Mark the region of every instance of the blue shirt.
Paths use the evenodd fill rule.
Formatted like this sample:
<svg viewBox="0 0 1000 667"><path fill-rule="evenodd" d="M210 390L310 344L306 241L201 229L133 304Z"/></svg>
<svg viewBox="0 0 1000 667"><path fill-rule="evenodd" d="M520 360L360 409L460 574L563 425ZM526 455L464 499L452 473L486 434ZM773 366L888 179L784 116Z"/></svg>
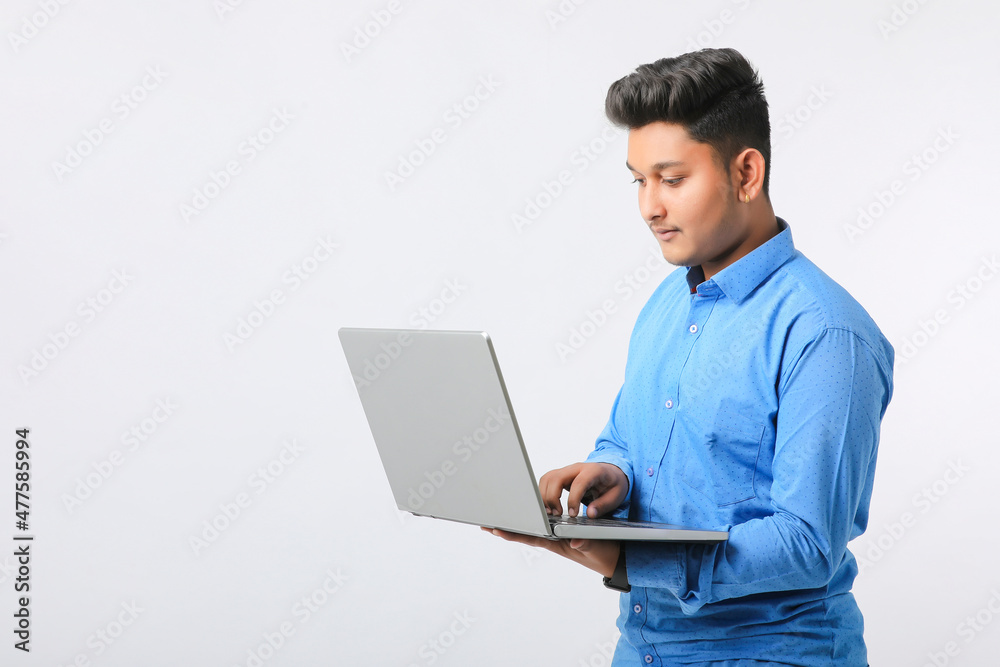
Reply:
<svg viewBox="0 0 1000 667"><path fill-rule="evenodd" d="M780 233L704 282L700 267L676 270L663 280L640 313L630 340L624 381L589 461L613 463L629 476L629 497L616 513L637 519L729 531L729 541L711 545L631 542L624 544L630 593L622 594L618 625L622 634L614 664L684 665L743 659L808 666L866 666L862 616L850 591L858 569L847 542L863 533L867 525L881 420L892 393L893 349L866 311L841 287L794 248L788 224L779 218Z"/></svg>

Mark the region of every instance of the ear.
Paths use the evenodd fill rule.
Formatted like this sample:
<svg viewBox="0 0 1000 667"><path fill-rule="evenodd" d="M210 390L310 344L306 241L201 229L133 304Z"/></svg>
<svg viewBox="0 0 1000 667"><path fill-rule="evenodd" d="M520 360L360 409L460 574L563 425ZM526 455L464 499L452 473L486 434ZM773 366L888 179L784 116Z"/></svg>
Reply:
<svg viewBox="0 0 1000 667"><path fill-rule="evenodd" d="M763 188L764 177L767 166L762 154L755 148L746 148L734 157L731 166L731 172L734 178L734 184L737 189L736 196L741 202L745 201L745 196L749 195L751 200L756 198Z"/></svg>

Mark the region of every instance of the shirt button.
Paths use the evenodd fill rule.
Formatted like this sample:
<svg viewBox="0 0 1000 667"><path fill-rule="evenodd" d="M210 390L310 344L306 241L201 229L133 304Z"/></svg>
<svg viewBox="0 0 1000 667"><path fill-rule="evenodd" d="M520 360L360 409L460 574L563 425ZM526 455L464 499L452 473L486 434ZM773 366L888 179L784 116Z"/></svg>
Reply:
<svg viewBox="0 0 1000 667"><path fill-rule="evenodd" d="M645 657L645 662L648 664L653 662L653 658L652 656L647 654Z"/></svg>
<svg viewBox="0 0 1000 667"><path fill-rule="evenodd" d="M671 409L673 406L673 401L669 399L665 402L665 406L667 409Z"/></svg>
<svg viewBox="0 0 1000 667"><path fill-rule="evenodd" d="M648 476L653 476L654 472L654 468L650 467L646 471Z"/></svg>
<svg viewBox="0 0 1000 667"><path fill-rule="evenodd" d="M691 324L689 328L689 332L693 334L697 332L698 328L697 324Z"/></svg>
<svg viewBox="0 0 1000 667"><path fill-rule="evenodd" d="M636 614L640 613L642 610L642 608L640 604L635 604L637 605L634 605L633 609Z"/></svg>

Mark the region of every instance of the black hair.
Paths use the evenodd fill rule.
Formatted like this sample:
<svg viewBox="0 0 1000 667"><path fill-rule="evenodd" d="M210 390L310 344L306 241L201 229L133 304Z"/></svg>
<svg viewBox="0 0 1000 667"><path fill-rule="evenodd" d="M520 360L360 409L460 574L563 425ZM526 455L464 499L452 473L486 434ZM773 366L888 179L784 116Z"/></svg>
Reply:
<svg viewBox="0 0 1000 667"><path fill-rule="evenodd" d="M771 161L769 116L763 85L756 70L744 56L733 48L701 50L639 66L635 71L612 84L606 97L605 112L610 121L618 126L635 129L656 121L676 123L684 127L693 140L710 145L728 174L730 160L744 148L754 148L762 154L765 162L763 193L768 196Z"/></svg>

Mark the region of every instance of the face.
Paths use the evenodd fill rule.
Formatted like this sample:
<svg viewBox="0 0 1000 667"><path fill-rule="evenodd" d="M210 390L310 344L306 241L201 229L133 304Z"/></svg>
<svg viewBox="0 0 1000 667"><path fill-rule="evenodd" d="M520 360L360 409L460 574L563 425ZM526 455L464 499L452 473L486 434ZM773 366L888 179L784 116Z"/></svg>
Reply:
<svg viewBox="0 0 1000 667"><path fill-rule="evenodd" d="M702 266L706 279L746 253L741 251L750 241L751 231L747 204L740 207L739 198L743 196L738 172L728 176L710 146L692 140L683 126L659 121L629 131L627 165L637 182L640 213L659 242L664 257L669 263L679 266Z"/></svg>

